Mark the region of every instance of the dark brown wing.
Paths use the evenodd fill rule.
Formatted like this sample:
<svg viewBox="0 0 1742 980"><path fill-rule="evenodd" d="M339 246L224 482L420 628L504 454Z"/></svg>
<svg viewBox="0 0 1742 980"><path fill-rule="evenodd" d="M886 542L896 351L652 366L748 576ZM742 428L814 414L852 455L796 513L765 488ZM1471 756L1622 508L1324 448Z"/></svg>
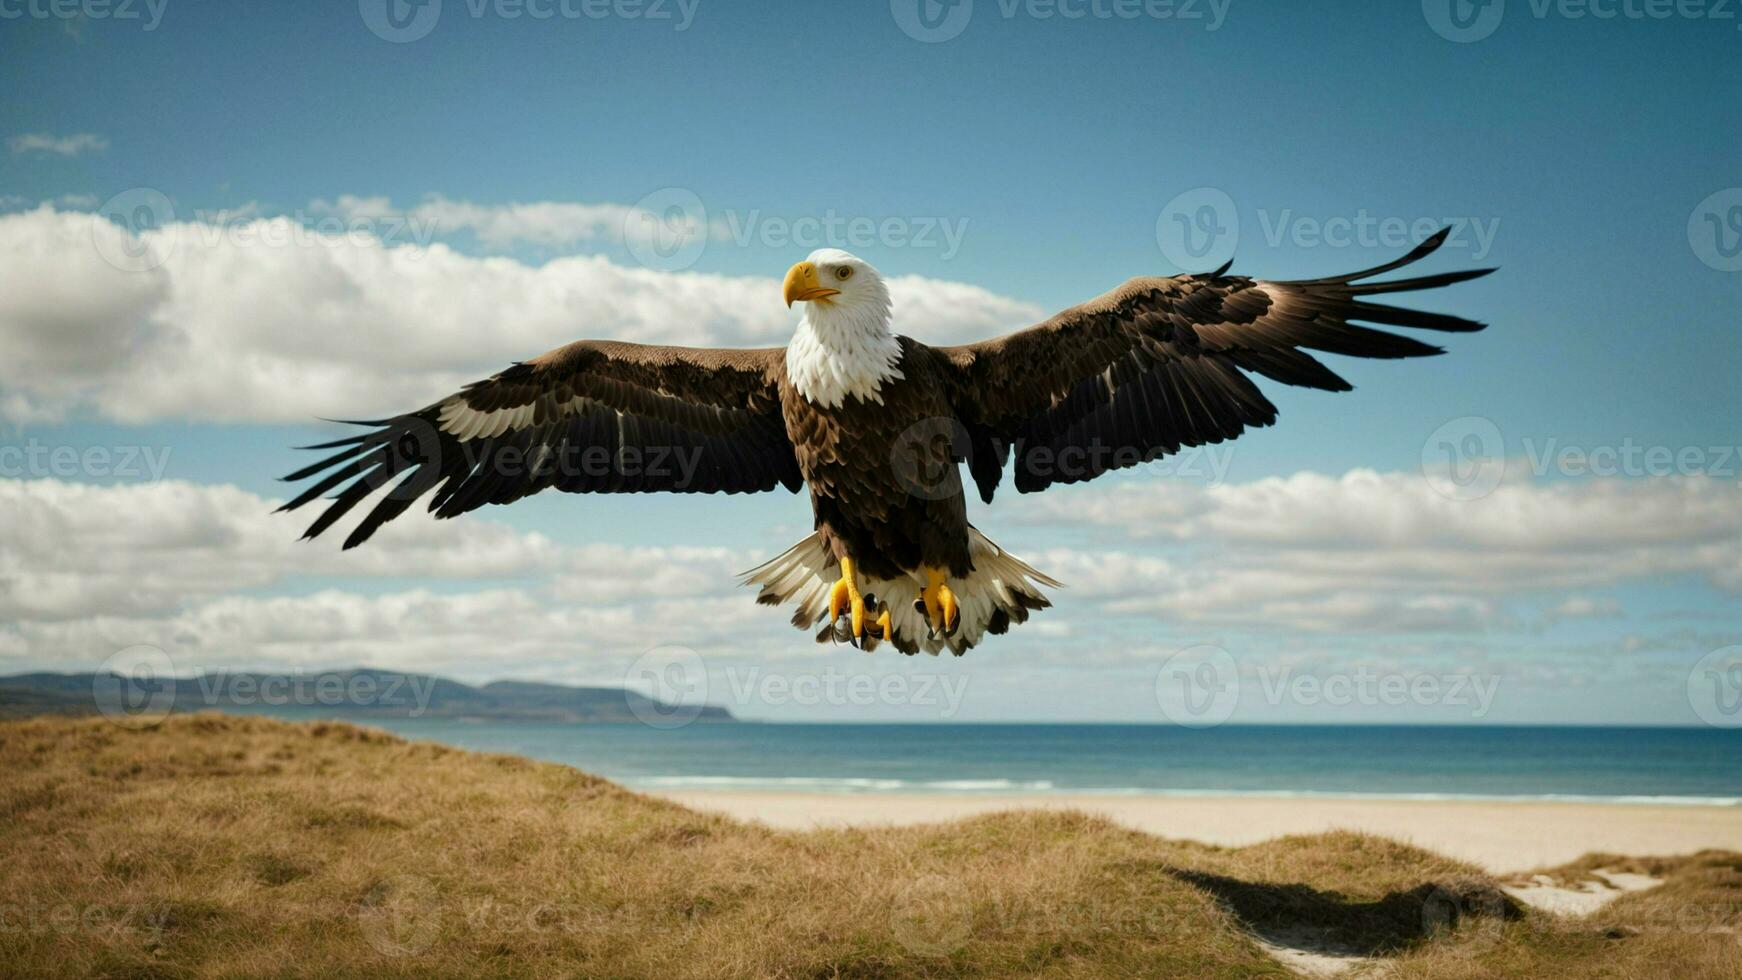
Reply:
<svg viewBox="0 0 1742 980"><path fill-rule="evenodd" d="M953 397L972 444L970 467L983 498L990 503L1005 464L1014 452L1016 490L1036 492L1056 483L1074 483L1197 445L1220 442L1276 420L1276 409L1244 372L1253 372L1287 384L1340 392L1352 387L1303 349L1362 357L1397 358L1439 354L1443 349L1403 336L1356 325L1352 321L1457 332L1481 330L1481 322L1368 302L1368 296L1438 287L1475 278L1494 270L1471 270L1385 282L1359 282L1414 262L1439 248L1450 229L1441 231L1399 260L1362 272L1316 280L1271 282L1217 273L1132 279L1120 288L1026 330L977 344L937 349L953 368Z"/></svg>
<svg viewBox="0 0 1742 980"><path fill-rule="evenodd" d="M508 503L552 486L567 492L743 492L801 488L802 478L780 414L777 384L783 349L716 350L581 340L515 366L412 414L362 424L375 431L307 448L339 451L284 478L289 481L320 478L280 509L293 510L343 485L304 536L315 537L373 492L394 484L346 540L344 547L355 547L433 488L429 509L439 518L451 517L490 503Z"/></svg>

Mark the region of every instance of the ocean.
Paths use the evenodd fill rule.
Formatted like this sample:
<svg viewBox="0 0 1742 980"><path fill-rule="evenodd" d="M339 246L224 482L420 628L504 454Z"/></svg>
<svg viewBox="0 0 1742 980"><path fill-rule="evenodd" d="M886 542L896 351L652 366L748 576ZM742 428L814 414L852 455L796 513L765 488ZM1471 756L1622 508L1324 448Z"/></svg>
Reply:
<svg viewBox="0 0 1742 980"><path fill-rule="evenodd" d="M1298 726L1227 726L1204 730L1157 726L1018 724L696 724L666 731L635 724L565 724L426 719L377 719L368 722L412 738L563 763L645 790L704 789L846 793L1128 794L1371 797L1401 799L1494 799L1742 805L1742 730L1675 728Z"/></svg>

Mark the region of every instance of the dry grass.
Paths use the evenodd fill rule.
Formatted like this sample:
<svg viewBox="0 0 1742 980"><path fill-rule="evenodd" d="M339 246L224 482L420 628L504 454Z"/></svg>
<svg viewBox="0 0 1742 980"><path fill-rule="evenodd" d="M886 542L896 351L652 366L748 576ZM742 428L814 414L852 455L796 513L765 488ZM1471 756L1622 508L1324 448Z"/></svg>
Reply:
<svg viewBox="0 0 1742 980"><path fill-rule="evenodd" d="M570 768L419 744L344 724L291 725L262 719L197 714L133 732L94 718L0 722L0 973L50 976L528 976L669 977L1288 976L1254 937L1304 941L1382 958L1383 972L1396 977L1742 977L1742 855L1718 854L1652 865L1668 884L1620 899L1593 920L1567 921L1519 910L1477 869L1411 847L1353 833L1291 838L1234 850L1162 840L1077 814L1011 813L934 827L792 833L761 829L639 796Z"/></svg>

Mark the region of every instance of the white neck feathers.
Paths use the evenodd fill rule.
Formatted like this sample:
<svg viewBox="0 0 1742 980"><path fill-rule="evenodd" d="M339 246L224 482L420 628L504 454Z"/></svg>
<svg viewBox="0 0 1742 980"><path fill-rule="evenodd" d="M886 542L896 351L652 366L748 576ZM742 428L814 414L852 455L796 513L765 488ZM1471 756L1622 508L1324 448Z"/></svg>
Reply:
<svg viewBox="0 0 1742 980"><path fill-rule="evenodd" d="M885 383L905 377L898 366L901 356L900 341L889 331L890 305L887 293L879 287L877 294L857 296L851 305L810 302L785 355L788 378L802 396L815 405L838 409L850 394L864 402L882 404L881 388Z"/></svg>

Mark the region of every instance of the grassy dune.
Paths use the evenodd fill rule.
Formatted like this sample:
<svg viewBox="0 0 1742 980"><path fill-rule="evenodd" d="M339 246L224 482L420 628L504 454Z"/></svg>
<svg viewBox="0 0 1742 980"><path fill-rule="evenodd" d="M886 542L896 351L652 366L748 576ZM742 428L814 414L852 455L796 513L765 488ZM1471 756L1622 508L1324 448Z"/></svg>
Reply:
<svg viewBox="0 0 1742 980"><path fill-rule="evenodd" d="M1396 977L1742 977L1742 855L1722 854L1667 860L1596 857L1551 872L1572 881L1599 867L1630 866L1668 879L1661 887L1624 896L1589 919L1562 919L1521 908L1476 868L1379 838L1350 834L1289 838L1235 850L1164 840L1076 814L1011 813L934 827L794 833L761 829L649 799L570 768L417 743L354 727L197 714L134 732L99 719L46 718L0 725L0 974L65 976L570 976L643 977L1292 976L1265 943L1310 944L1381 958L1356 970Z"/></svg>

